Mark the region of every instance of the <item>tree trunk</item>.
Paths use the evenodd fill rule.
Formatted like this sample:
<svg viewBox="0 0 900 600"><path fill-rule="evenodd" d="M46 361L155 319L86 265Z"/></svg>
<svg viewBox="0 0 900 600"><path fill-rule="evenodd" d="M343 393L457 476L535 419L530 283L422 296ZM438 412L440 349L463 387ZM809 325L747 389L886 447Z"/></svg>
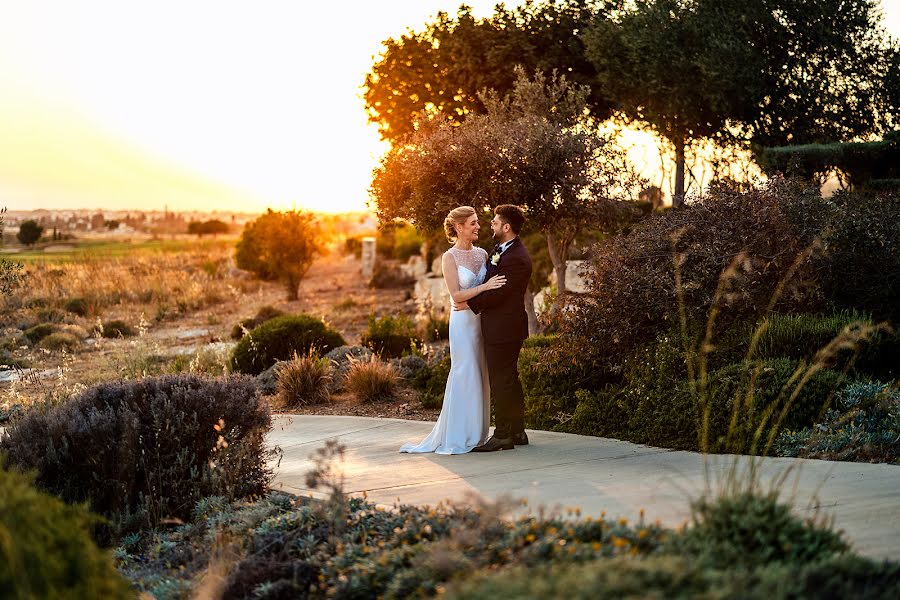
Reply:
<svg viewBox="0 0 900 600"><path fill-rule="evenodd" d="M535 335L541 333L541 328L536 315L534 304L534 298L535 294L528 288L525 293L524 302L528 320L528 325L529 335Z"/></svg>
<svg viewBox="0 0 900 600"><path fill-rule="evenodd" d="M286 280L287 298L288 301L294 301L298 300L298 292L300 283L301 282L292 277L288 277Z"/></svg>
<svg viewBox="0 0 900 600"><path fill-rule="evenodd" d="M559 247L557 237L555 233L548 233L547 236L548 249L550 258L555 270L557 282L557 297L561 297L567 292L565 280L566 270L567 247L562 249Z"/></svg>
<svg viewBox="0 0 900 600"><path fill-rule="evenodd" d="M672 202L673 208L677 208L683 205L685 192L685 140L683 134L677 134L673 140L675 146L676 162L675 184Z"/></svg>

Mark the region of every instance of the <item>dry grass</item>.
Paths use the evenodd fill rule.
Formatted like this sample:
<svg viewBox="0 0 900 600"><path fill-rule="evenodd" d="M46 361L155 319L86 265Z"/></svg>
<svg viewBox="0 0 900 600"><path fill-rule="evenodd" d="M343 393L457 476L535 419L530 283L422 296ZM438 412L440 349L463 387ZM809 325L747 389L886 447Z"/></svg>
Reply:
<svg viewBox="0 0 900 600"><path fill-rule="evenodd" d="M392 364L384 362L374 356L367 360L354 360L347 374L346 387L360 402L370 402L392 398L396 395L398 386L398 375Z"/></svg>
<svg viewBox="0 0 900 600"><path fill-rule="evenodd" d="M166 253L140 249L120 256L86 253L69 261L47 264L37 262L26 266L26 284L11 297L4 300L7 308L13 309L22 306L40 306L46 308L73 309L89 318L95 317L111 306L134 305L160 320L234 299L242 294L242 282L230 279L227 275L233 249L230 244L196 246L179 252Z"/></svg>
<svg viewBox="0 0 900 600"><path fill-rule="evenodd" d="M292 359L280 364L277 368L277 397L280 404L286 408L300 407L327 402L330 398L330 386L332 382L332 368L328 360L318 357L315 353L311 352L305 355L299 356L295 353Z"/></svg>

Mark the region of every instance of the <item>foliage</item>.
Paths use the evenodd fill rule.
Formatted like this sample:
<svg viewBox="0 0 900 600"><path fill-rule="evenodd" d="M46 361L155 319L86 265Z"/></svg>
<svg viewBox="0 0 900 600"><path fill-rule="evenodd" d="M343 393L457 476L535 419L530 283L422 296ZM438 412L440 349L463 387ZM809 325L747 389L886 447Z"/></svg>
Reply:
<svg viewBox="0 0 900 600"><path fill-rule="evenodd" d="M594 85L594 68L584 56L583 43L577 33L584 30L596 13L605 14L607 2L585 2L581 0L547 0L510 8L498 4L490 17L475 19L469 7L461 6L455 18L441 11L419 31L408 30L406 34L383 42L384 50L366 77L364 97L370 121L378 125L382 138L397 144L405 143L414 132L422 114L428 112L459 123L473 115L485 113L485 105L479 94L485 89L492 89L503 95L511 90L516 79L511 66L519 65L526 71L565 72L577 85ZM611 106L601 87L595 86L587 99L593 116L602 120L609 115Z"/></svg>
<svg viewBox="0 0 900 600"><path fill-rule="evenodd" d="M230 364L234 372L258 374L275 364L279 360L289 360L295 353L304 354L312 350L324 354L332 349L345 344L339 333L330 328L321 320L309 315L298 314L280 316L266 321L252 330L237 343L232 352Z"/></svg>
<svg viewBox="0 0 900 600"><path fill-rule="evenodd" d="M214 379L191 375L168 375L162 377L107 383L90 388L64 403L34 408L10 427L0 443L0 449L8 454L10 464L24 470L35 470L37 486L71 503L87 502L91 509L109 518L112 536L144 527L154 527L167 518L187 520L197 500L212 494L238 499L263 492L270 479L264 437L270 426L269 407L259 399L253 379L233 376Z"/></svg>
<svg viewBox="0 0 900 600"><path fill-rule="evenodd" d="M38 344L38 347L53 352L73 352L80 346L81 340L74 334L60 331L52 333L42 338Z"/></svg>
<svg viewBox="0 0 900 600"><path fill-rule="evenodd" d="M576 391L585 384L586 374L576 365L557 362L548 347L524 347L520 353L517 367L525 398L525 427L537 429L551 429L560 422L567 420L576 407Z"/></svg>
<svg viewBox="0 0 900 600"><path fill-rule="evenodd" d="M245 333L250 330L273 318L283 316L285 312L270 305L265 305L258 310L255 316L243 319L233 327L231 334L231 338L235 340L239 340L244 337Z"/></svg>
<svg viewBox="0 0 900 600"><path fill-rule="evenodd" d="M838 395L834 408L829 410L821 423L795 431L783 431L774 444L777 454L784 456L867 462L883 462L900 464L900 393L886 384L875 382L855 382L842 390Z"/></svg>
<svg viewBox="0 0 900 600"><path fill-rule="evenodd" d="M324 358L320 358L315 352L311 351L304 355L295 354L290 360L277 363L275 367L277 378L277 394L280 402L284 407L291 408L323 403L329 400L330 396L329 390L332 380L332 370L330 361Z"/></svg>
<svg viewBox="0 0 900 600"><path fill-rule="evenodd" d="M32 477L0 468L0 569L0 589L4 598L12 600L38 598L51 598L79 600L83 598L133 598L133 593L128 584L116 570L108 553L97 548L90 536L90 528L99 520L80 506L70 506L32 487Z"/></svg>
<svg viewBox="0 0 900 600"><path fill-rule="evenodd" d="M310 212L296 211L276 212L269 209L266 213L246 225L236 248L235 260L238 267L253 272L263 279L278 279L285 285L288 293L288 300L296 300L298 296L298 288L315 258L323 252L323 240L321 227L315 216Z"/></svg>
<svg viewBox="0 0 900 600"><path fill-rule="evenodd" d="M398 383L398 376L395 368L391 363L383 362L374 356L369 359L351 360L351 364L347 372L345 388L362 402L371 402L389 399L396 394Z"/></svg>
<svg viewBox="0 0 900 600"><path fill-rule="evenodd" d="M87 299L80 297L75 298L71 298L65 301L64 308L67 312L83 317L89 316L93 313L91 303L89 303Z"/></svg>
<svg viewBox="0 0 900 600"><path fill-rule="evenodd" d="M442 407L446 385L451 368L451 360L448 354L435 363L428 365L415 374L411 382L412 387L420 391L419 400L425 408L438 408Z"/></svg>
<svg viewBox="0 0 900 600"><path fill-rule="evenodd" d="M55 332L59 331L59 327L55 324L49 323L41 323L29 328L24 331L23 335L27 340L33 344L40 342L41 340Z"/></svg>
<svg viewBox="0 0 900 600"><path fill-rule="evenodd" d="M230 227L223 221L213 219L215 220L208 220L203 222L195 221L188 222L188 233L197 235L198 237L202 237L204 235L212 235L225 234L230 231Z"/></svg>
<svg viewBox="0 0 900 600"><path fill-rule="evenodd" d="M800 176L817 183L822 183L832 172L837 171L854 190L867 187L870 181L898 176L897 166L900 162L900 132L890 132L881 142L853 142L822 144L811 144L766 148L758 153L758 159L763 169L770 175L780 173L790 176Z"/></svg>
<svg viewBox="0 0 900 600"><path fill-rule="evenodd" d="M39 241L44 231L44 227L40 225L37 221L31 220L26 220L20 224L18 232L16 236L18 241L26 246L30 246Z"/></svg>
<svg viewBox="0 0 900 600"><path fill-rule="evenodd" d="M504 98L490 89L479 96L487 109L484 115L471 115L458 127L436 118L423 123L405 144L392 146L375 170L371 189L382 223L400 217L429 232L439 228L450 209L460 205L473 205L479 213L512 199L525 210L529 225L545 236L551 261L557 269L559 290L565 291L565 262L575 237L589 224L594 225L616 212L614 199L627 196L639 183L627 163L624 152L608 137L600 136L584 122L588 89L571 84L564 76L535 73L532 79L521 69L517 69L514 87Z"/></svg>
<svg viewBox="0 0 900 600"><path fill-rule="evenodd" d="M417 337L415 324L407 315L392 316L388 315L378 318L372 313L369 317L368 331L362 335L361 343L383 358L394 358L410 352L411 346L421 344L421 340Z"/></svg>
<svg viewBox="0 0 900 600"><path fill-rule="evenodd" d="M385 223L380 227L376 236L376 250L379 255L385 258L406 261L412 256L420 254L424 240L420 233L410 224L402 221L393 221Z"/></svg>
<svg viewBox="0 0 900 600"><path fill-rule="evenodd" d="M835 307L868 312L877 320L887 320L900 325L900 229L895 225L900 219L900 191L879 193L838 193L830 199L831 209L822 211L827 220L823 243L828 252L812 256L812 265L826 297ZM807 219L815 218L811 214Z"/></svg>
<svg viewBox="0 0 900 600"><path fill-rule="evenodd" d="M425 342L433 342L449 340L449 317L438 316L432 313L428 315L421 327L423 334L423 338Z"/></svg>
<svg viewBox="0 0 900 600"><path fill-rule="evenodd" d="M700 336L702 323L711 327L713 344L721 331L726 331L735 323L754 322L772 310L780 312L815 311L826 306L810 265L811 244L819 232L818 224L788 219L793 212L814 212L826 203L815 190L786 185L776 180L764 187L741 193L724 189L713 190L684 209L654 216L636 226L630 233L603 241L594 248L586 274L588 293L574 299L563 323L561 347L568 359L590 365L595 373L594 388L621 378L622 358L631 355L635 348L684 323L692 337Z"/></svg>
<svg viewBox="0 0 900 600"><path fill-rule="evenodd" d="M848 551L849 547L839 534L824 523L809 519L802 519L795 515L789 506L779 501L777 492L762 493L758 491L744 490L733 493L725 493L715 498L700 498L692 503L692 525L675 543L680 551L700 557L702 561L717 568L740 567L759 567L776 562L781 563L802 564L829 558Z"/></svg>
<svg viewBox="0 0 900 600"><path fill-rule="evenodd" d="M676 149L676 179L674 193L676 206L684 192L684 148L693 140L705 139L749 141L766 146L853 139L891 129L900 88L882 75L898 65L900 50L890 42L874 4L868 0L829 0L810 4L803 0L755 1L723 4L717 0L644 0L612 16L601 13L584 35L586 53L596 68L598 84L628 119L645 123L663 135Z"/></svg>
<svg viewBox="0 0 900 600"><path fill-rule="evenodd" d="M13 291L22 281L22 264L10 261L4 259L0 259L0 296L9 296ZM5 207L0 210L0 245L2 245L2 233L4 226L3 215L6 211Z"/></svg>
<svg viewBox="0 0 900 600"><path fill-rule="evenodd" d="M398 505L386 508L344 495L338 471L322 460L344 450L333 445L318 452L307 484L324 492L325 499L291 498L276 493L252 503L229 504L213 499L198 506L193 523L168 532L148 532L122 549L124 570L140 590L152 592L159 581L197 581L214 553L210 539L231 539L240 550L227 578L235 597L254 587L260 597L298 596L295 586L310 583L309 597L370 598L404 598L443 595L454 598L746 598L750 600L817 599L839 589L842 597L877 599L900 588L900 565L873 561L852 555L841 535L822 522L799 518L772 495L750 490L745 494L729 494L695 503L695 522L682 531L667 530L657 524L544 513L502 518L514 507L509 504L444 505L428 508ZM711 555L712 548L722 548L722 555Z"/></svg>
<svg viewBox="0 0 900 600"><path fill-rule="evenodd" d="M120 320L114 320L103 323L102 329L102 336L105 338L117 338L132 337L137 334L136 329L124 321Z"/></svg>

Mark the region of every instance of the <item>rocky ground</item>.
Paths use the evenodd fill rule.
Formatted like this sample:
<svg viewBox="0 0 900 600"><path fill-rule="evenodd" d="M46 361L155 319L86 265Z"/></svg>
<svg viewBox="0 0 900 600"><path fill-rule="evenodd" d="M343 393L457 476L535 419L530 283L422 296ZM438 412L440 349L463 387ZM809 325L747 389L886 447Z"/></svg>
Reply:
<svg viewBox="0 0 900 600"><path fill-rule="evenodd" d="M210 307L158 321L152 320L146 313L149 307L126 305L112 307L102 316L103 320L122 319L140 329L140 335L122 339L90 338L74 353L59 353L33 349L20 349L15 353L30 367L26 369L0 369L0 409L8 411L16 404L26 404L51 393L68 393L99 382L150 374L165 370L181 357L182 362L201 359L208 362L224 364L232 346L231 331L236 323L268 305L288 313L307 313L323 319L342 334L349 344L357 345L367 328L370 314L415 314L416 308L411 288L391 289L370 289L361 277L359 260L350 257L329 256L314 264L301 285L298 300L288 302L284 288L277 283L254 280L242 272L235 273L235 297ZM438 411L421 408L414 390L404 387L392 401L363 404L346 394L335 394L332 403L294 411L304 414L329 414L407 418L427 420L436 418ZM73 325L86 330L92 325L89 319ZM8 314L3 316L7 326L15 321L16 315ZM19 309L21 319L28 319L27 309ZM7 414L0 410L0 421Z"/></svg>

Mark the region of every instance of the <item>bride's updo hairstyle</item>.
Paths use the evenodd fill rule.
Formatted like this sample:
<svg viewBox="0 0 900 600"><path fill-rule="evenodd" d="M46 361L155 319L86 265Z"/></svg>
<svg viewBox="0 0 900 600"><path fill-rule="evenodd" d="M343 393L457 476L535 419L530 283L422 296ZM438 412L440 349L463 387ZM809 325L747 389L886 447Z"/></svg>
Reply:
<svg viewBox="0 0 900 600"><path fill-rule="evenodd" d="M476 214L475 208L469 206L460 206L450 211L444 221L444 227L447 238L449 242L453 243L458 239L458 234L455 225L465 223L467 219Z"/></svg>

